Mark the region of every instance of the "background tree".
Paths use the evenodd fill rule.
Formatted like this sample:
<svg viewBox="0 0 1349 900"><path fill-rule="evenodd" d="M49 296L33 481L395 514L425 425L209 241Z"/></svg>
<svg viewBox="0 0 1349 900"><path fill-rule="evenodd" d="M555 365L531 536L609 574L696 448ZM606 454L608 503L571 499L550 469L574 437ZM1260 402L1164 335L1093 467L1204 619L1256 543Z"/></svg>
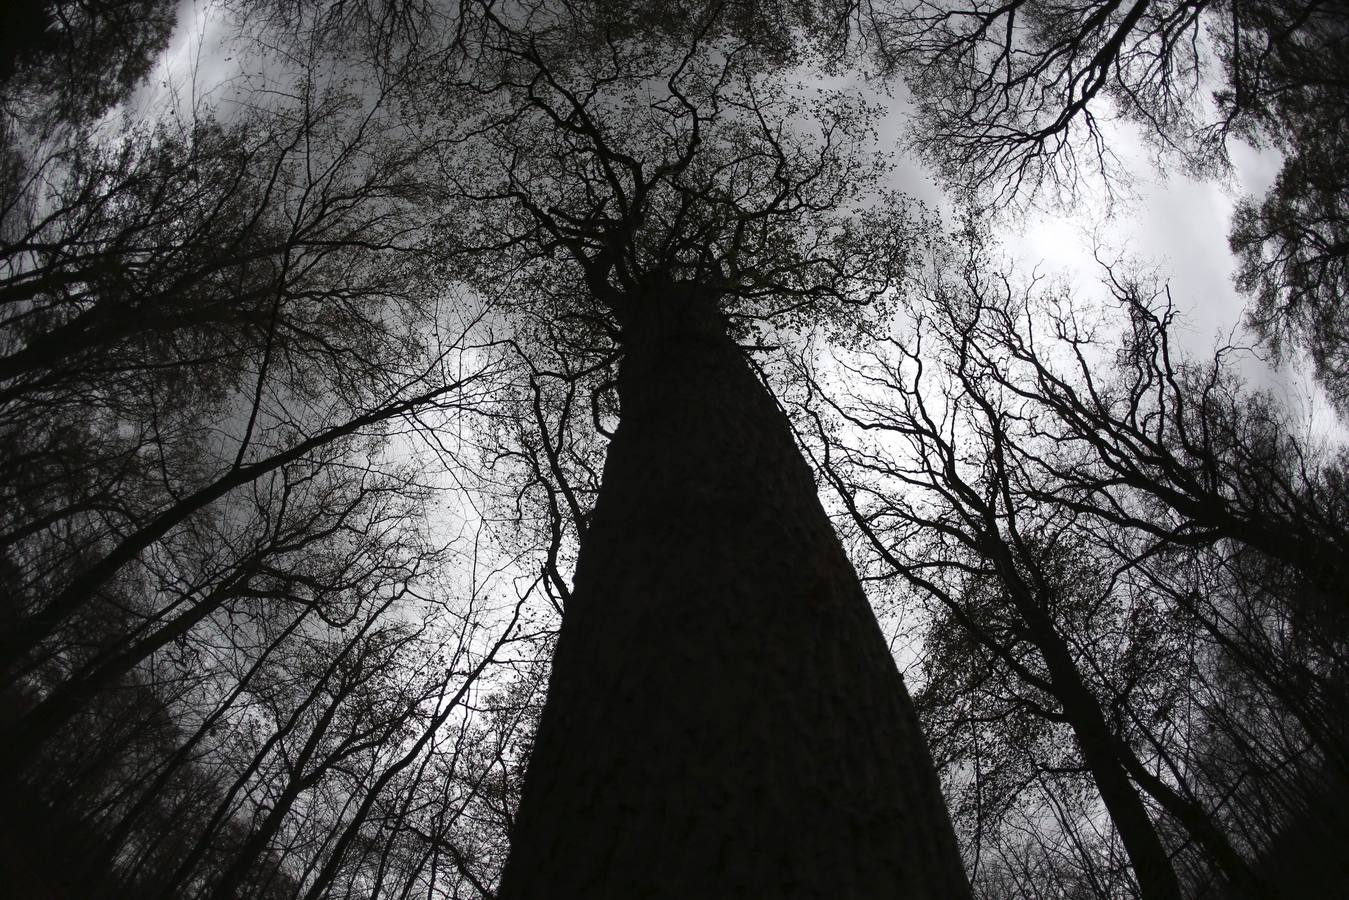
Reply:
<svg viewBox="0 0 1349 900"><path fill-rule="evenodd" d="M468 714L477 690L509 696L516 680L495 668L534 629L520 620L539 579L515 583L473 533L430 535L431 527L468 527L439 511L444 464L464 465L478 448L439 436L439 474L413 446L420 433L483 403L506 364L478 329L485 305L450 286L438 226L453 213L426 174L431 157L380 85L333 77L321 57L300 57L299 71L273 69L265 90L220 112L197 103L187 121L92 128L101 108L61 106L84 88L67 72L46 88L30 73L60 70L41 46L23 61L4 99L9 146L0 277L0 428L3 432L4 676L4 867L16 889L37 896L284 896L417 890L428 884L477 886L474 862L445 848L494 838L492 826L466 828L458 818L495 774L487 750L464 754L467 735L487 735L508 747L515 719L491 727ZM432 830L414 827L428 803L455 796Z"/></svg>
<svg viewBox="0 0 1349 900"><path fill-rule="evenodd" d="M928 610L919 701L954 791L967 854L989 893L1056 878L1095 897L1156 890L1133 828L1147 829L1181 891L1291 896L1335 883L1334 851L1309 836L1339 831L1321 797L1340 795L1342 746L1335 721L1344 698L1339 582L1321 563L1343 539L1340 456L1313 453L1270 399L1243 389L1222 352L1206 366L1173 357L1168 336L1173 313L1137 282L1106 273L1125 316L1117 344L1104 323L1089 325L1067 297L986 275L993 264L976 249L958 269L944 253L913 304L912 330L879 333L850 382L859 387L815 412L826 473L842 496L874 579L901 579ZM1136 872L1137 888L1121 881L1112 837L1081 817L1083 775L1088 775ZM1281 833L1287 827L1309 842L1294 852ZM852 430L825 429L826 413ZM1274 534L1298 535L1296 551ZM1113 789L1136 802L1132 816Z"/></svg>
<svg viewBox="0 0 1349 900"><path fill-rule="evenodd" d="M1120 118L1141 128L1161 154L1197 171L1216 172L1228 166L1227 147L1233 137L1283 152L1283 170L1265 198L1242 201L1229 238L1242 263L1236 284L1255 299L1249 322L1269 343L1306 349L1332 401L1344 412L1346 364L1342 302L1346 235L1344 222L1346 115L1345 45L1349 24L1340 5L1312 0L1238 0L1179 2L1105 0L1084 4L1016 0L1009 2L887 1L869 4L857 24L857 37L872 48L884 69L902 74L917 103L913 144L952 184L977 194L993 209L1012 196L1072 197L1084 174L1102 173L1107 190L1118 167L1109 122Z"/></svg>

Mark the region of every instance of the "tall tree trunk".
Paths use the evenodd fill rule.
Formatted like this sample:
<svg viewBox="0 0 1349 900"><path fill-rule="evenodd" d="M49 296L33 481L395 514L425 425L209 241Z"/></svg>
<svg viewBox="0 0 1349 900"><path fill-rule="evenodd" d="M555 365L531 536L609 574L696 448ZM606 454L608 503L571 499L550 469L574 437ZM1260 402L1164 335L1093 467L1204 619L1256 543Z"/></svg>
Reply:
<svg viewBox="0 0 1349 900"><path fill-rule="evenodd" d="M911 898L962 898L969 894L935 773L904 687L856 576L816 496L815 484L784 419L726 332L713 295L673 283L627 313L620 379L621 422L609 449L602 489L582 547L500 898Z"/></svg>
<svg viewBox="0 0 1349 900"><path fill-rule="evenodd" d="M1065 641L1042 610L1031 601L1022 605L1019 611L1048 669L1054 692L1065 718L1072 729L1082 756L1130 860L1143 900L1180 900L1182 894L1177 875L1165 846L1137 790L1115 751L1131 753L1126 744L1116 739L1097 700L1085 682Z"/></svg>
<svg viewBox="0 0 1349 900"><path fill-rule="evenodd" d="M1049 674L1052 691L1073 734L1086 765L1123 844L1135 874L1143 900L1180 900L1184 893L1170 855L1129 773L1140 775L1148 771L1127 741L1115 733L1084 677L1064 635L1059 631L1032 583L1024 581L1012 552L997 534L996 525L990 524L982 537L1030 642L1036 647ZM1242 896L1265 896L1261 885L1208 813L1153 776L1139 784L1169 812L1176 816L1233 884L1244 885ZM1166 796L1160 796L1156 786L1164 787Z"/></svg>

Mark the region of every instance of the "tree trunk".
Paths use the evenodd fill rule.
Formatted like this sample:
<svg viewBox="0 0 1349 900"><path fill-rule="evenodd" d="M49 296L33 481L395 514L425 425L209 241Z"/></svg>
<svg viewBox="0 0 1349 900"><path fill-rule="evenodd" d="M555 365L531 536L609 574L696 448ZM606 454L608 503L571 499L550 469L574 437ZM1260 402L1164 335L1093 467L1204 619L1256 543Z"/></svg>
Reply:
<svg viewBox="0 0 1349 900"><path fill-rule="evenodd" d="M1098 702L1084 681L1064 641L1048 620L1037 610L1023 611L1034 640L1048 668L1056 697L1075 736L1080 752L1129 857L1143 900L1180 900L1182 892L1170 857L1138 792L1115 753L1117 744Z"/></svg>
<svg viewBox="0 0 1349 900"><path fill-rule="evenodd" d="M669 285L626 316L620 379L621 423L610 446L601 493L582 546L500 898L911 898L962 898L970 895L934 771L904 686L856 577L816 496L815 485L781 413L729 338L712 296L685 285Z"/></svg>
<svg viewBox="0 0 1349 900"><path fill-rule="evenodd" d="M1147 771L1129 744L1112 729L1098 700L1090 689L1068 645L1031 585L1022 580L1011 552L990 527L988 542L992 558L1029 639L1045 663L1054 695L1077 742L1079 750L1129 857L1143 900L1179 900L1184 894L1170 855L1130 774ZM1186 803L1179 819L1233 883L1247 885L1251 896L1263 896L1249 869L1209 817L1194 804ZM1142 788L1175 815L1181 807L1158 797L1157 791L1145 783Z"/></svg>

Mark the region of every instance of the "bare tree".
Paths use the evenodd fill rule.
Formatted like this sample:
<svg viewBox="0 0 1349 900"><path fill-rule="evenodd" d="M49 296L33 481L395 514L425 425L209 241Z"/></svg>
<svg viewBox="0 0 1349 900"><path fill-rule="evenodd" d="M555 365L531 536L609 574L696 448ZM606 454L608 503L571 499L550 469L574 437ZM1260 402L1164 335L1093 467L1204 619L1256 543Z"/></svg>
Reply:
<svg viewBox="0 0 1349 900"><path fill-rule="evenodd" d="M485 403L508 361L479 331L486 305L453 283L442 230L456 212L427 169L443 161L400 117L389 86L334 77L317 58L305 58L292 93L276 76L254 105L140 129L88 129L94 111L60 109L65 82L44 93L23 80L53 59L22 60L4 111L36 110L21 138L9 125L0 280L0 414L5 510L0 520L5 590L5 870L36 895L292 897L364 890L372 877L405 893L436 879L431 855L393 856L394 840L433 797L452 789L472 796L493 773L485 759L470 765L448 736L475 733L470 701L489 682L504 690L497 660L527 634L519 619L540 583L470 575L489 555L426 537L435 474L406 445ZM88 843L77 868L66 850L77 839Z"/></svg>
<svg viewBox="0 0 1349 900"><path fill-rule="evenodd" d="M598 495L585 527L500 896L630 896L653 891L700 896L734 890L771 894L960 896L967 891L917 724L892 661L780 413L735 345L750 322L834 316L843 329L852 307L885 289L904 246L897 231L850 231L839 217L870 166L852 140L868 123L842 96L797 102L754 76L747 46L606 41L585 62L549 49L578 41L564 19L549 32L500 25L484 66L500 85L464 129L491 149L482 167L456 173L456 185L485 205L473 248L497 250L480 283L557 323L562 341L622 359L614 382L619 410ZM810 115L813 138L788 124ZM540 445L542 470L553 451Z"/></svg>
<svg viewBox="0 0 1349 900"><path fill-rule="evenodd" d="M1304 815L1331 822L1311 786L1338 791L1343 747L1337 711L1344 703L1341 581L1332 573L1343 536L1340 459L1312 454L1271 400L1244 389L1221 355L1207 366L1175 358L1169 346L1170 309L1112 270L1105 277L1120 303L1125 325L1118 343L1084 323L1068 299L991 275L990 259L976 250L962 259L942 254L913 307L911 333L877 332L843 399L816 386L807 394L824 470L840 494L877 580L899 578L928 602L922 705L955 790L968 798L956 807L976 859L1003 856L992 875L1005 876L1008 823L1030 804L1079 805L1081 776L1088 773L1130 858L1141 894L1192 892L1213 884L1258 896L1281 889L1270 860L1282 830ZM1073 838L1072 864L1096 881L1095 896L1115 895L1109 845ZM1082 821L1060 818L1052 832L1031 824L1038 856L1052 860ZM1325 854L1302 875L1310 887L1326 870ZM1065 729L1076 752L1064 754Z"/></svg>
<svg viewBox="0 0 1349 900"><path fill-rule="evenodd" d="M1229 239L1242 264L1237 283L1256 300L1249 321L1275 348L1289 343L1308 352L1335 405L1345 408L1345 316L1341 302L1346 242L1345 209L1346 84L1345 53L1349 24L1341 5L1313 0L1148 0L1075 3L1003 0L878 0L856 8L851 27L887 71L900 73L918 105L912 144L952 183L994 209L1015 196L1072 198L1084 174L1096 174L1113 194L1118 170L1109 122L1121 118L1139 126L1162 154L1194 171L1217 173L1227 166L1231 138L1280 150L1286 159L1280 176L1265 198L1243 200ZM839 13L829 27L847 28L847 14Z"/></svg>

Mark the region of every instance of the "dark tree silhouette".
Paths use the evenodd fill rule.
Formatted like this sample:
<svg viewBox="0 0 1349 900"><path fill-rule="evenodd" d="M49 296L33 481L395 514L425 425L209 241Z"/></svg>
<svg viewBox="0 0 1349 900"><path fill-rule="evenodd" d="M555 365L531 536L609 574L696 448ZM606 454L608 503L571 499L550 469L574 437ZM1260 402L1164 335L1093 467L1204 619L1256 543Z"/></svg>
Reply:
<svg viewBox="0 0 1349 900"><path fill-rule="evenodd" d="M1349 184L1345 179L1345 134L1333 128L1327 129L1320 117L1325 107L1343 99L1348 72L1340 80L1334 99L1317 96L1305 98L1314 112L1288 116L1296 123L1297 135L1284 148L1288 156L1274 186L1260 202L1248 197L1238 207L1228 241L1240 260L1236 284L1256 300L1248 320L1278 351L1288 347L1305 349L1331 401L1342 414L1349 413L1349 315L1342 300L1349 284ZM1349 50L1349 44L1324 53L1324 59L1342 60ZM1340 106L1339 121L1349 116L1349 109Z"/></svg>
<svg viewBox="0 0 1349 900"><path fill-rule="evenodd" d="M918 355L895 339L876 334L870 344L895 357L865 379L888 389L890 398L854 414L833 403L831 410L855 429L890 434L907 445L914 459L889 462L883 453L863 451L853 462L862 479L845 483L832 465L826 470L847 501L855 524L890 570L938 599L950 617L969 637L942 668L959 671L974 655L1021 684L1006 713L1024 723L1025 712L1044 723L1062 723L1070 731L1078 760L1056 761L1058 766L1088 773L1125 846L1142 898L1178 898L1183 895L1167 849L1129 772L1143 768L1134 749L1122 741L1110 721L1110 708L1137 702L1125 694L1103 703L1075 648L1079 617L1091 621L1097 601L1079 596L1087 549L1064 540L1062 522L1040 520L1041 507L1022 505L1022 468L1015 456L1026 444L1010 425L1021 417L989 391L986 368L996 364L972 338L982 307L966 310L940 288L923 305L934 307L931 317L920 313L915 327L939 346L940 372L952 380L944 391L924 377ZM887 481L919 488L932 497L926 503L892 499L884 487ZM912 556L895 554L895 531L918 539ZM974 433L973 448L947 429L957 419ZM997 715L992 704L978 703L970 714L978 718ZM934 655L942 642L933 635ZM915 366L910 379L903 363Z"/></svg>
<svg viewBox="0 0 1349 900"><path fill-rule="evenodd" d="M593 513L587 517L501 892L502 897L760 896L961 897L967 889L916 718L864 595L823 511L783 415L754 375L735 339L746 322L833 315L845 329L852 305L884 290L905 247L899 228L849 233L838 214L867 178L867 163L854 140L867 126L861 111L837 98L806 106L755 76L749 47L604 42L582 62L547 48L584 39L571 32L523 35L501 26L488 65L503 77L486 115L465 125L493 150L481 169L458 176L463 190L499 211L483 220L476 249L499 247L501 260L484 274L484 284L524 283L529 305L570 328L561 337L578 346L608 345L621 360L615 381L618 415Z"/></svg>
<svg viewBox="0 0 1349 900"><path fill-rule="evenodd" d="M33 829L5 825L3 862L38 893L76 892L77 878L105 896L318 897L343 894L493 893L508 823L517 839L505 892L629 895L647 883L675 893L761 892L960 897L967 889L930 761L901 680L781 415L736 341L824 317L841 334L890 284L911 239L903 217L852 215L877 170L863 146L868 114L843 96L797 99L761 73L787 55L728 42L747 12L693 38L677 22L609 37L570 11L535 8L508 28L491 7L466 6L453 29L429 6L298 6L302 22L256 51L270 68L256 102L143 129L92 128L93 118L132 86L157 45L131 42L125 72L91 50L117 89L75 85L73 70L45 91L33 87L61 53L40 49L14 63L7 109L43 112L7 145L0 369L4 434L28 439L4 449L4 785ZM448 601L452 553L423 539L426 495L416 463L392 461L406 441L425 439L458 479L543 505L539 520L521 524L517 559L492 564L491 597L478 596L479 544L463 555L468 598ZM567 618L537 741L522 742L542 669L530 655L513 677L501 656L527 638L552 646L528 608L541 587ZM597 500L598 441L577 435L578 417L605 433L618 418ZM371 71L336 78L322 54L353 47ZM78 875L56 870L65 832L88 841ZM596 792L587 835L569 826L576 790ZM245 27L263 30L278 6L239 4ZM651 816L611 865L633 804ZM473 430L508 440L470 449L446 436ZM504 700L486 724L471 711L479 691ZM512 822L525 755L530 798ZM572 534L580 538L577 581L567 586ZM490 485L503 472L525 472L524 485ZM613 718L599 744L587 737L597 719ZM537 563L504 599L500 586Z"/></svg>
<svg viewBox="0 0 1349 900"><path fill-rule="evenodd" d="M24 121L24 127L82 126L120 101L143 80L166 45L176 22L176 5L166 0L19 0L4 7L0 40L0 104L6 109L6 119L0 131L7 138L13 137L14 116Z"/></svg>
<svg viewBox="0 0 1349 900"><path fill-rule="evenodd" d="M1233 237L1265 336L1313 348L1327 387L1342 356L1340 57L1345 31L1339 8L1313 2L707 3L441 3L436 0L235 0L222 6L244 73L224 92L137 126L118 109L166 45L172 10L152 0L63 0L15 7L16 40L0 41L0 789L0 872L31 896L266 898L754 896L967 897L960 851L980 896L1202 898L1331 894L1342 854L1319 852L1317 834L1349 833L1348 567L1346 457L1314 449L1275 400L1244 387L1223 352L1199 364L1172 351L1173 314L1162 293L1108 268L1103 280L1120 315L1089 326L1071 298L1003 275L971 226L955 254L904 199L882 190L888 159L873 150L878 109L808 73L869 51L911 81L922 114L918 141L951 180L994 197L1072 185L1082 165L1110 168L1102 116L1127 115L1194 166L1214 168L1232 136L1279 146L1288 163L1271 197L1245 205ZM913 704L869 603L911 611L887 622L923 636ZM834 491L856 570L817 495L816 477ZM963 844L958 849L920 724L929 729ZM1200 75L1222 72L1210 109Z"/></svg>

